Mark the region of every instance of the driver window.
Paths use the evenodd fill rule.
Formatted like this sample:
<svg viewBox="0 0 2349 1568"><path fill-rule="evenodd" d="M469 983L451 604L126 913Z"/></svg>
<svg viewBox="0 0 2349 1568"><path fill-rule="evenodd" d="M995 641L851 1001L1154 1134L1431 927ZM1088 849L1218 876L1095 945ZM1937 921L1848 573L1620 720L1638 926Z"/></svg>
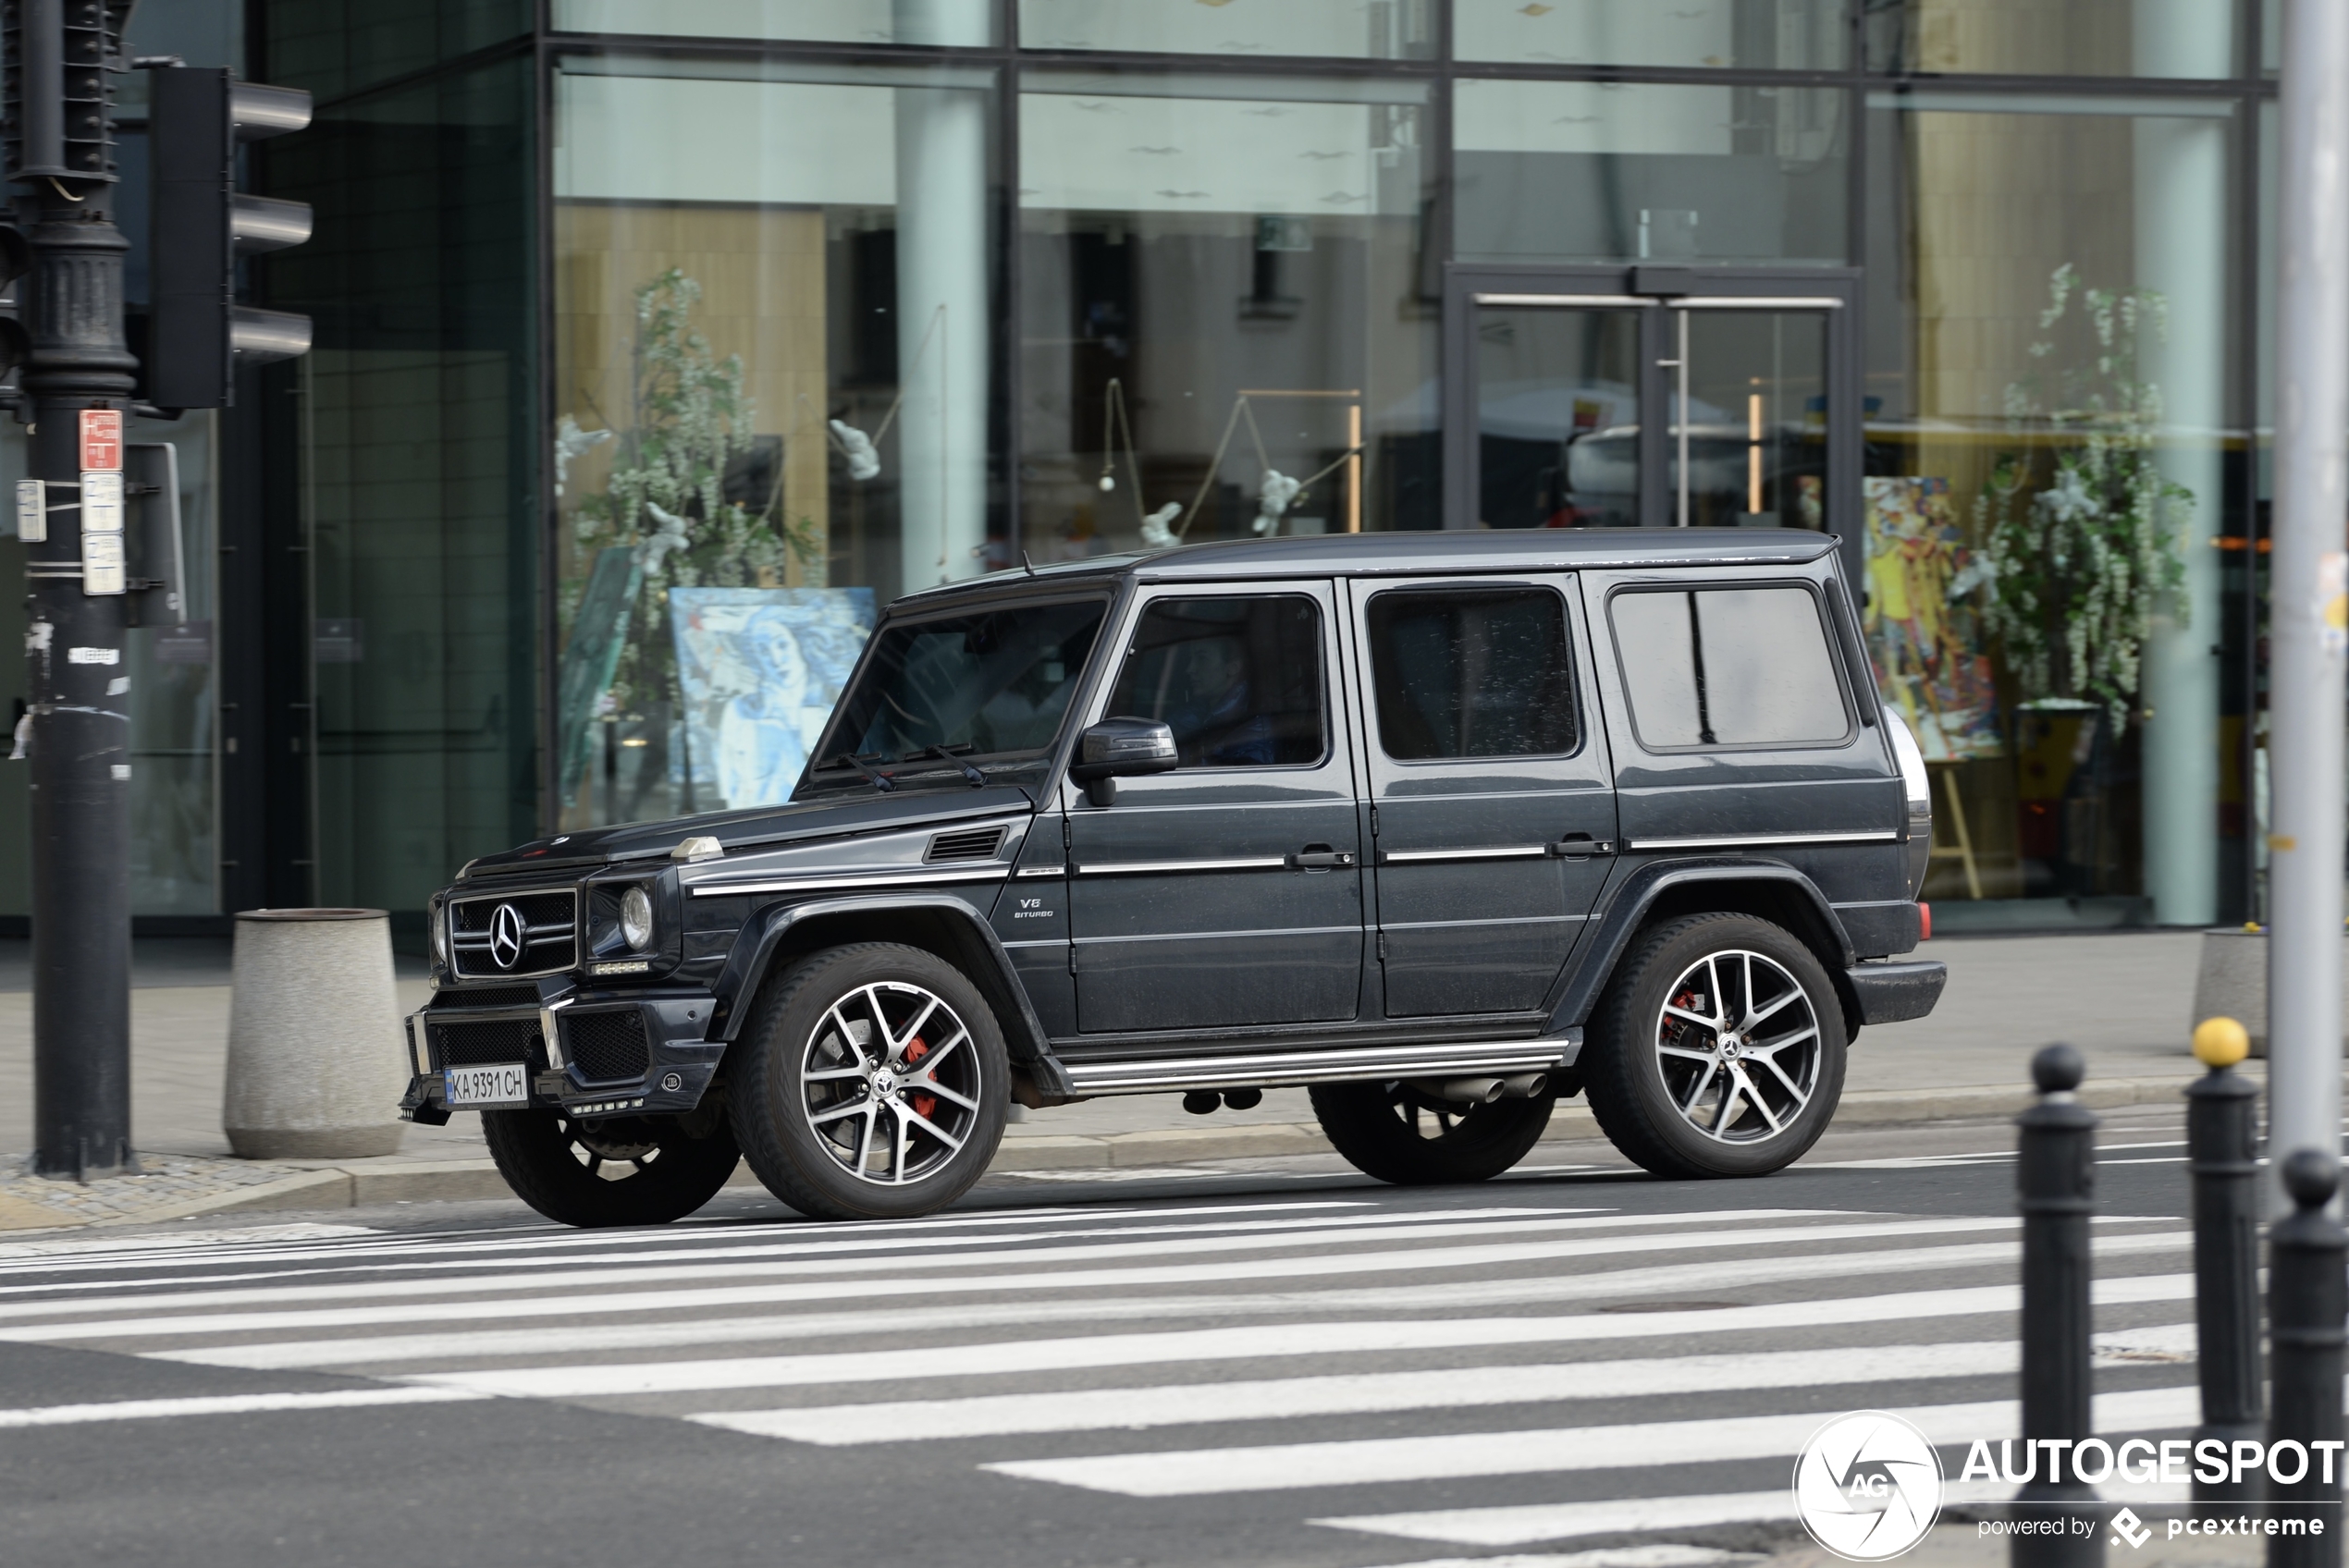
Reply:
<svg viewBox="0 0 2349 1568"><path fill-rule="evenodd" d="M1321 617L1315 602L1299 594L1270 594L1204 598L1161 598L1147 606L1105 713L1159 720L1171 726L1184 768L1310 766L1327 753Z"/></svg>

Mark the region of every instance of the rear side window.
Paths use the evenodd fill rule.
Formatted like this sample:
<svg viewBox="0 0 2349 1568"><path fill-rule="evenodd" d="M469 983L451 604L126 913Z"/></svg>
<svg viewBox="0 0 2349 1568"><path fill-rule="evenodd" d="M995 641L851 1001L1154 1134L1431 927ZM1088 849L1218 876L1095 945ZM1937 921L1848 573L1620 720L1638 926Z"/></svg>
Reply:
<svg viewBox="0 0 2349 1568"><path fill-rule="evenodd" d="M1367 620L1381 743L1388 757L1407 761L1560 755L1576 749L1576 720L1563 606L1559 594L1547 589L1445 589L1384 591L1370 600Z"/></svg>
<svg viewBox="0 0 2349 1568"><path fill-rule="evenodd" d="M1316 765L1327 752L1321 618L1315 601L1295 594L1158 599L1145 610L1106 710L1109 715L1162 720L1173 729L1182 767L1217 768Z"/></svg>
<svg viewBox="0 0 2349 1568"><path fill-rule="evenodd" d="M1609 611L1635 729L1642 745L1650 751L1834 744L1848 739L1851 723L1816 597L1804 586L1773 585L1683 591L1630 591L1612 596Z"/></svg>

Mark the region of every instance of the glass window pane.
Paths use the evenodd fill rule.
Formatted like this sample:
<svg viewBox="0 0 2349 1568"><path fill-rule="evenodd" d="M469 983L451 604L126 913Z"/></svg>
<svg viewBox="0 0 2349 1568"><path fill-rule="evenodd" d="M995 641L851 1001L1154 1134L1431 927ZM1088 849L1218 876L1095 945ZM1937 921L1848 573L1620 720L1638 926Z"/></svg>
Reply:
<svg viewBox="0 0 2349 1568"><path fill-rule="evenodd" d="M879 606L906 592L1006 565L991 441L998 334L990 226L994 177L991 77L985 72L589 58L569 61L555 80L556 381L549 413L559 489L558 787L566 827L786 800ZM745 751L754 707L765 740Z"/></svg>
<svg viewBox="0 0 2349 1568"><path fill-rule="evenodd" d="M651 17L645 0L552 0L553 27L559 31L631 35L650 34L859 43L942 46L988 46L996 43L992 0L666 0Z"/></svg>
<svg viewBox="0 0 2349 1568"><path fill-rule="evenodd" d="M1321 761L1327 750L1319 606L1296 594L1157 600L1146 610L1109 704L1110 715L1162 720L1173 728L1183 767L1308 766Z"/></svg>
<svg viewBox="0 0 2349 1568"><path fill-rule="evenodd" d="M1455 85L1457 242L1460 260L1779 260L1841 264L1846 259L1847 95L1835 89L1463 80Z"/></svg>
<svg viewBox="0 0 2349 1568"><path fill-rule="evenodd" d="M1553 590L1421 590L1382 593L1370 600L1368 621L1382 748L1396 760L1561 755L1577 745L1573 693L1562 601Z"/></svg>
<svg viewBox="0 0 2349 1568"><path fill-rule="evenodd" d="M1699 310L1688 312L1689 464L1688 524L1821 529L1825 526L1826 318L1824 311L1776 312ZM1677 410L1666 455L1673 484L1678 486L1679 418Z"/></svg>
<svg viewBox="0 0 2349 1568"><path fill-rule="evenodd" d="M1232 55L1310 55L1359 59L1426 57L1433 52L1431 0L1019 0L1020 44L1027 49L1098 50Z"/></svg>
<svg viewBox="0 0 2349 1568"><path fill-rule="evenodd" d="M1418 83L1184 77L1148 79L1028 73L1021 111L1023 545L1039 563L1179 541L1438 526L1436 344L1441 282L1424 217L1431 197L1420 145L1425 113Z"/></svg>
<svg viewBox="0 0 2349 1568"><path fill-rule="evenodd" d="M2236 0L2169 0L2151 6L2134 0L2033 0L2026 4L1983 4L1949 0L1870 0L1866 7L1866 47L1870 67L1884 71L2210 79L2234 74L2236 55Z"/></svg>
<svg viewBox="0 0 2349 1568"><path fill-rule="evenodd" d="M1459 60L1544 64L1810 69L1839 69L1844 62L1843 0L1783 0L1759 5L1728 0L1556 0L1544 6L1516 0L1455 0L1454 56Z"/></svg>
<svg viewBox="0 0 2349 1568"><path fill-rule="evenodd" d="M1638 522L1638 393L1639 315L1637 312L1528 308L1480 309L1475 321L1480 522L1488 528L1635 526Z"/></svg>
<svg viewBox="0 0 2349 1568"><path fill-rule="evenodd" d="M2238 135L2232 101L1967 93L1934 89L1871 104L1867 267L1866 630L1887 704L1908 718L1937 774L1936 802L1966 816L1968 855L1935 860L1926 895L1956 911L1977 900L2049 898L2085 919L2202 925L2243 916L2219 900L2249 882L2247 659L2252 631L2237 612L2257 563L2247 496L2257 480L2250 393L2233 328L2265 273L2232 238L2249 229L2251 193L2233 190ZM2115 563L2084 577L2083 560Z"/></svg>
<svg viewBox="0 0 2349 1568"><path fill-rule="evenodd" d="M1650 751L1837 743L1849 737L1851 720L1815 595L1803 587L1788 586L1687 592L1625 592L1611 598L1610 612L1636 733Z"/></svg>
<svg viewBox="0 0 2349 1568"><path fill-rule="evenodd" d="M1106 610L1100 600L1014 608L892 625L881 633L860 680L841 701L839 726L826 742L826 756L852 749L867 761L916 761L929 747L941 746L972 757L1033 756L1048 748L1056 736Z"/></svg>

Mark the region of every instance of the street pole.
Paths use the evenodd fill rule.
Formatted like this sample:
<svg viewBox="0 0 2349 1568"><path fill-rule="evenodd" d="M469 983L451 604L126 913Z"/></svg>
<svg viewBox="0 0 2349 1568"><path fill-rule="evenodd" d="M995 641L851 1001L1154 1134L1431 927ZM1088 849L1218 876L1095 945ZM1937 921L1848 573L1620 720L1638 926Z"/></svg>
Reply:
<svg viewBox="0 0 2349 1568"><path fill-rule="evenodd" d="M117 470L137 365L124 339L123 263L127 243L113 222L111 169L65 165L61 173L37 173L29 155L18 166L18 217L32 258L21 288L31 351L20 376L43 540L27 544L28 765L30 768L35 1170L77 1179L134 1168L129 1124L129 741L119 489L111 516L81 507L83 471ZM22 4L21 57L27 67L83 57L57 4ZM100 70L98 138L111 141L112 80ZM86 526L113 527L110 548L98 532L85 547ZM85 421L85 410L111 410L112 420ZM68 150L88 128L67 127ZM19 495L20 533L29 514Z"/></svg>
<svg viewBox="0 0 2349 1568"><path fill-rule="evenodd" d="M2349 7L2337 0L2284 0L2281 99L2280 240L2271 601L2269 917L2269 1148L2340 1151L2343 995L2344 655L2349 655L2348 476L2349 360L2349 105L2340 85L2349 75ZM2293 1212L2273 1161L2268 1180L2267 1204L2273 1214Z"/></svg>

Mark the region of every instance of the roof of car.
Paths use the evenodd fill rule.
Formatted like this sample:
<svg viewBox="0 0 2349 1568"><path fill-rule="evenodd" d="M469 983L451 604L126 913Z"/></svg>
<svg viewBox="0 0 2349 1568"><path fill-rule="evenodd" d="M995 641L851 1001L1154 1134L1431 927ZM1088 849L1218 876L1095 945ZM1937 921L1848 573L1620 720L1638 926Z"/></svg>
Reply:
<svg viewBox="0 0 2349 1568"><path fill-rule="evenodd" d="M1802 565L1832 552L1839 543L1834 534L1797 530L1691 528L1609 528L1604 529L1394 532L1217 542L1099 557L1008 571L928 590L908 598L924 598L978 586L1008 587L1022 580L1066 582L1132 576L1147 582L1285 577L1334 573L1371 575L1745 565Z"/></svg>

